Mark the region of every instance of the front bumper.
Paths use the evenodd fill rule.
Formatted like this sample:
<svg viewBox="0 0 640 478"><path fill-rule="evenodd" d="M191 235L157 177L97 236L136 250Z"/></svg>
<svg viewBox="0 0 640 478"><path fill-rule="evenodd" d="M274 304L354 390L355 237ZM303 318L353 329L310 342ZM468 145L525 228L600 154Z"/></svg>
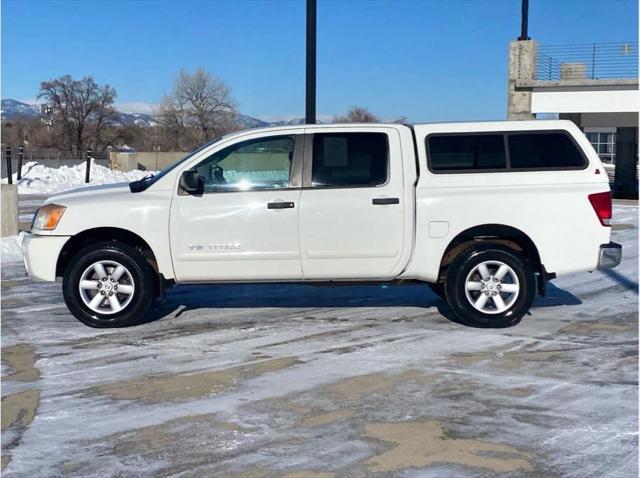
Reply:
<svg viewBox="0 0 640 478"><path fill-rule="evenodd" d="M598 269L607 269L614 268L620 264L622 257L622 245L612 242L607 243L600 246L599 256L598 263Z"/></svg>
<svg viewBox="0 0 640 478"><path fill-rule="evenodd" d="M24 262L27 273L33 280L53 282L56 280L56 268L58 259L63 247L70 237L66 236L45 236L32 234L28 233L24 237L22 245Z"/></svg>

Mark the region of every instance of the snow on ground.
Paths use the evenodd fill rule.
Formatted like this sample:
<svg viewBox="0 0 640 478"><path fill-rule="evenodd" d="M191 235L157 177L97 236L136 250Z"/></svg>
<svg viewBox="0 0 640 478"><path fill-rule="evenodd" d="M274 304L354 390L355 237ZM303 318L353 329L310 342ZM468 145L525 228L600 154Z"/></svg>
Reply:
<svg viewBox="0 0 640 478"><path fill-rule="evenodd" d="M13 173L13 183L18 185L19 194L53 194L87 186L85 182L86 167L84 163L69 167L64 165L57 168L52 168L33 161L26 163L23 167L22 178L17 181L17 173ZM113 170L97 164L93 160L90 169L90 185L99 185L113 183L134 181L154 172L136 170L128 172ZM3 183L7 184L7 179L3 179Z"/></svg>
<svg viewBox="0 0 640 478"><path fill-rule="evenodd" d="M22 242L25 232L21 232L17 235L2 238L1 245L1 257L3 263L8 262L17 262L22 261Z"/></svg>

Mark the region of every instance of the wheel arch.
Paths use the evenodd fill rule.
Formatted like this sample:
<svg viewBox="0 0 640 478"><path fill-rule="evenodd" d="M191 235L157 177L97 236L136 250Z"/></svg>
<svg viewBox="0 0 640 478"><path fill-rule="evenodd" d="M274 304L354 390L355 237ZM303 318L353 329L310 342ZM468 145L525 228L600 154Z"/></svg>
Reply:
<svg viewBox="0 0 640 478"><path fill-rule="evenodd" d="M138 249L147 260L156 273L160 273L160 268L155 254L149 244L140 236L135 233L125 229L114 227L100 227L85 230L71 237L64 245L58 257L56 265L56 277L60 277L64 275L66 269L74 255L79 251L85 247L98 242L111 241L123 243Z"/></svg>
<svg viewBox="0 0 640 478"><path fill-rule="evenodd" d="M439 274L439 280L442 280L448 266L456 256L463 252L470 245L478 243L494 243L501 244L523 254L530 262L535 272L540 274L546 278L547 274L541 259L538 249L532 239L525 233L521 230L512 226L501 224L485 224L474 226L464 230L452 239L445 250L441 260Z"/></svg>

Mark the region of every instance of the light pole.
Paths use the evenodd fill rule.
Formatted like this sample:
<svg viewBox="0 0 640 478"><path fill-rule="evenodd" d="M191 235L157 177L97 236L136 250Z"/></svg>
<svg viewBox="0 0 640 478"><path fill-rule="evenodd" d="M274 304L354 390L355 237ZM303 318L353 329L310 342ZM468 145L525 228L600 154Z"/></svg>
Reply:
<svg viewBox="0 0 640 478"><path fill-rule="evenodd" d="M528 35L528 18L529 4L529 0L522 0L521 9L521 33L517 40L522 41L526 41L531 39Z"/></svg>
<svg viewBox="0 0 640 478"><path fill-rule="evenodd" d="M307 0L306 5L306 94L305 117L305 124L316 124L316 28L317 6L317 0Z"/></svg>

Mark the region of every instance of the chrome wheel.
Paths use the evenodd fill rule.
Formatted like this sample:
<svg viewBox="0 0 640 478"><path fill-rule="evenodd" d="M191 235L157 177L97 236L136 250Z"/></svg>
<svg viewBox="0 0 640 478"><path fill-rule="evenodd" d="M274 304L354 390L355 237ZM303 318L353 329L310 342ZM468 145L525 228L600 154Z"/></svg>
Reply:
<svg viewBox="0 0 640 478"><path fill-rule="evenodd" d="M485 261L474 267L468 275L465 282L465 290L467 299L476 310L486 314L498 314L506 311L513 305L519 296L520 288L519 282L515 272L511 267L504 263L499 261Z"/></svg>
<svg viewBox="0 0 640 478"><path fill-rule="evenodd" d="M93 311L102 314L115 314L125 309L129 304L134 296L135 288L133 278L128 269L116 261L103 260L90 265L83 273L79 282L79 288L80 296L85 305Z"/></svg>

